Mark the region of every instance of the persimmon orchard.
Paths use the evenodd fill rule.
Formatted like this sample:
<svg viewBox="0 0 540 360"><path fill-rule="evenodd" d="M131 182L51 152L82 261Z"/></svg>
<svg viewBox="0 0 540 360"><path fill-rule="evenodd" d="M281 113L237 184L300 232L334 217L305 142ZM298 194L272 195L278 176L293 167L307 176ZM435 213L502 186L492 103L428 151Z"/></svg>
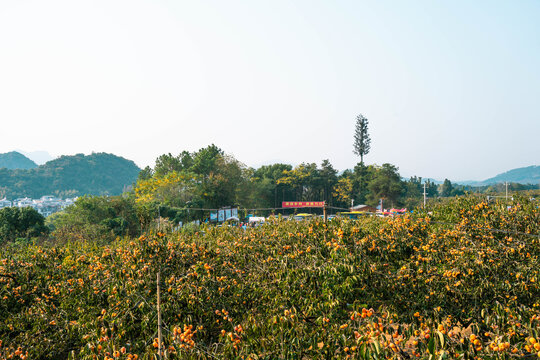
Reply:
<svg viewBox="0 0 540 360"><path fill-rule="evenodd" d="M366 359L491 359L534 358L540 356L540 238L540 214L537 203L522 199L511 204L485 203L473 198L465 198L434 208L432 212L388 218L367 217L359 220L334 219L325 223L322 219L298 222L274 219L262 226L245 230L235 227L202 227L198 230L172 233L149 233L138 238L119 238L111 243L74 242L60 245L9 246L0 249L0 359L153 359L158 355L156 273L161 272L161 315L163 319L163 339L162 356L169 359L228 358L259 359L320 359L335 358Z"/></svg>

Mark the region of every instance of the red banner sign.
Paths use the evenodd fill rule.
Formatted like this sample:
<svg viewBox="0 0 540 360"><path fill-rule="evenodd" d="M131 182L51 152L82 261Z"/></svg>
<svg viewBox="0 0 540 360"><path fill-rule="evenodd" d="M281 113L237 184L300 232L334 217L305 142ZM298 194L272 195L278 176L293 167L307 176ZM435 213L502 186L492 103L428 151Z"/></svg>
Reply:
<svg viewBox="0 0 540 360"><path fill-rule="evenodd" d="M282 202L282 207L285 208L290 208L309 207L324 207L325 201L308 202L288 201L286 202Z"/></svg>

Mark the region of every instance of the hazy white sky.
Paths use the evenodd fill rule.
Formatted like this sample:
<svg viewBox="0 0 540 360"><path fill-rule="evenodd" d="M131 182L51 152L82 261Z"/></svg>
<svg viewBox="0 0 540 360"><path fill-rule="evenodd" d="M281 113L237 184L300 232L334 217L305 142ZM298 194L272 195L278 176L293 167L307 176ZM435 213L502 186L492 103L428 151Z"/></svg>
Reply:
<svg viewBox="0 0 540 360"><path fill-rule="evenodd" d="M0 0L0 153L22 148L26 151L45 150L54 155L97 152L110 152L135 161L141 167L152 164L159 154L192 151L214 143L251 167L274 162L320 162L327 158L340 170L351 168L360 160L351 152L355 117L361 112L369 119L373 150L365 158L366 163L394 163L404 176L414 175L455 180L487 178L512 168L539 164L540 146L540 1L278 1L146 1Z"/></svg>

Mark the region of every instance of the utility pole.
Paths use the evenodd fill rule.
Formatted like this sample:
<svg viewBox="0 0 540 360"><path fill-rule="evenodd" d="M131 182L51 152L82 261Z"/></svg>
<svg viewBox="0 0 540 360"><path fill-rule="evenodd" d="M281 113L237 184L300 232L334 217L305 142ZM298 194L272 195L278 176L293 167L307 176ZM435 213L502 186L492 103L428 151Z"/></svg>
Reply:
<svg viewBox="0 0 540 360"><path fill-rule="evenodd" d="M508 183L506 180L505 185L506 189L505 194L505 198L507 202L508 200Z"/></svg>
<svg viewBox="0 0 540 360"><path fill-rule="evenodd" d="M425 210L426 204L426 194L427 196L426 189L426 184L424 181L423 188L424 189L423 196L423 206Z"/></svg>

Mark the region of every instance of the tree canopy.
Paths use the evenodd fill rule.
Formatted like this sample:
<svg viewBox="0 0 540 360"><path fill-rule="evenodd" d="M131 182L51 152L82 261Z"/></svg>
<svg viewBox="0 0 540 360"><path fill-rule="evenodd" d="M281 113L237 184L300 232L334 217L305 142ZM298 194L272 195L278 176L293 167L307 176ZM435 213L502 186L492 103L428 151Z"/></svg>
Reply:
<svg viewBox="0 0 540 360"><path fill-rule="evenodd" d="M194 152L183 151L177 155L167 154L157 158L155 168L143 169L134 190L136 201L140 203L158 202L166 206L184 208L217 208L236 205L245 208L280 208L282 201L326 201L328 205L348 208L353 200L355 204L364 204L376 206L382 198L390 205L401 206L409 204L409 198L415 197L414 203L418 205L421 194L419 190L421 178L413 178L409 181L402 180L398 172L398 168L391 164L375 165L366 165L360 162L351 170L346 170L340 174L332 165L329 160L323 160L320 165L313 163L302 163L294 167L290 165L277 163L256 168L249 168L216 146L212 145Z"/></svg>
<svg viewBox="0 0 540 360"><path fill-rule="evenodd" d="M7 242L16 240L18 238L32 238L47 234L49 229L44 225L45 218L31 207L20 208L14 207L0 208L0 244Z"/></svg>

